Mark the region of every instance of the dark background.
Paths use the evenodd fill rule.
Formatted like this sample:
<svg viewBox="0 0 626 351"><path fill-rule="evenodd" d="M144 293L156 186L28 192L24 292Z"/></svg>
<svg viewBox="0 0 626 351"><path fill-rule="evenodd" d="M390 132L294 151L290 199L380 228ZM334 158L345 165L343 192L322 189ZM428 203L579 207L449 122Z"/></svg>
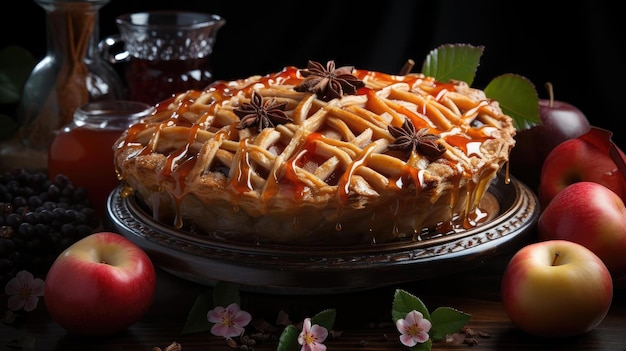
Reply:
<svg viewBox="0 0 626 351"><path fill-rule="evenodd" d="M581 109L593 125L611 130L618 145L626 150L626 131L619 130L625 115L623 105L626 100L625 35L623 14L607 1L587 1L548 5L548 2L516 1L413 1L409 0L381 1L373 6L364 1L280 1L112 0L100 10L100 38L117 32L114 17L124 13L157 9L191 10L216 13L224 17L228 23L219 31L212 59L214 74L217 79L232 79L273 72L290 65L304 67L309 59L325 62L332 59L339 65L353 65L358 68L397 73L408 58L416 60L418 70L429 51L442 44L460 43L485 46L485 50L473 86L483 88L492 79L501 74L516 73L525 76L534 83L540 98L548 98L544 85L549 80L554 86L556 99L572 103ZM1 11L2 46L19 45L28 49L38 58L45 56L45 11L32 0L12 1L12 8Z"/></svg>

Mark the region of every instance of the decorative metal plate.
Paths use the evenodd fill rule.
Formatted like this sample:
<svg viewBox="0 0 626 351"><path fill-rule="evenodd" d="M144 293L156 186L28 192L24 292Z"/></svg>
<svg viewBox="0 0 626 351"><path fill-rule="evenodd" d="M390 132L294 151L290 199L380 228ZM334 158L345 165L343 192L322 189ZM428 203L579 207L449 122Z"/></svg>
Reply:
<svg viewBox="0 0 626 351"><path fill-rule="evenodd" d="M539 207L536 195L524 184L512 177L508 183L500 176L494 180L481 206L486 203L492 214L488 220L473 228L418 241L409 238L388 243L357 246L345 246L269 245L222 241L168 226L158 222L131 196L121 197L121 186L115 189L108 198L106 228L124 235L144 249L151 257L155 265L179 277L206 285L213 285L218 281L228 281L240 284L241 290L283 294L328 294L370 289L424 279L478 267L495 256L517 249L526 241L539 216Z"/></svg>

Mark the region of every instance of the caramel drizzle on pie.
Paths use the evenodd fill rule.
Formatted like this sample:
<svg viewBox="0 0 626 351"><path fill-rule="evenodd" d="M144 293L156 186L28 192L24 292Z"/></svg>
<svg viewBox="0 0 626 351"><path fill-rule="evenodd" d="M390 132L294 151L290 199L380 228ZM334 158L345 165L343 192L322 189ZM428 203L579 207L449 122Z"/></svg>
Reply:
<svg viewBox="0 0 626 351"><path fill-rule="evenodd" d="M464 213L473 214L496 172L508 159L514 133L510 117L503 114L496 102L486 98L483 93L460 82L442 83L421 74L394 75L355 69L351 73L363 83L351 96L344 96L325 101L309 91L296 91L306 79L296 67L287 67L280 72L230 82L218 81L204 91L187 91L159 104L154 115L130 127L115 145L115 163L121 178L134 188L151 188L154 193L170 193L180 205L188 193L209 193L231 203L234 211L247 210L252 217L265 215L277 205L278 198L291 203L283 206L296 208L301 204L335 203L339 212L346 206L362 206L383 196L389 198L390 194L414 196L445 181L460 189L462 179L471 181L463 187L468 193ZM408 123L438 150L436 156L420 154L420 147L411 147L409 152L394 150L395 137L388 129L401 130ZM251 105L260 110L264 106L281 116L281 124L263 124L266 128L244 128L240 117L251 111ZM450 213L458 196L451 190ZM204 183L213 188L202 190L193 185ZM177 212L176 227L182 227L182 216ZM142 186L141 174L153 180ZM400 199L395 202L400 206L404 200ZM246 126L262 125L256 122Z"/></svg>

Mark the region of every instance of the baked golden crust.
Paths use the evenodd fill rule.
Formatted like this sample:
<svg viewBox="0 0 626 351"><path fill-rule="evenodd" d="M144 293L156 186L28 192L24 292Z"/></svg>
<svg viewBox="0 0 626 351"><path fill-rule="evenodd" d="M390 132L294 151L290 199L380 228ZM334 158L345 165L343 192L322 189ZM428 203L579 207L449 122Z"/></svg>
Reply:
<svg viewBox="0 0 626 351"><path fill-rule="evenodd" d="M393 75L350 68L350 73L360 81L353 95L323 95L319 89L320 80L311 82L294 66L280 72L230 82L218 81L204 91L188 91L158 105L154 115L129 128L115 144L115 164L121 178L152 211L156 219L179 228L192 225L202 233L225 239L256 242L349 244L380 242L418 234L425 228L446 225L459 216L470 222L484 194L500 168L506 163L514 142L515 129L511 118L503 113L497 102L485 97L484 92L457 81L442 83L421 74ZM304 82L317 86L314 91L303 89ZM348 79L349 87L354 87L354 81Z"/></svg>

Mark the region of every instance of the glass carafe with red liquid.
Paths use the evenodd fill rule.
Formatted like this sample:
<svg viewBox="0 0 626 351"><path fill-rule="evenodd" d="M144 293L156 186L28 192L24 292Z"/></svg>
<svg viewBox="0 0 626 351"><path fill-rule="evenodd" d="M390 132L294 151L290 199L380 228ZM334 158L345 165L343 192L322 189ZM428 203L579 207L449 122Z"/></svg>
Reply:
<svg viewBox="0 0 626 351"><path fill-rule="evenodd" d="M120 33L104 39L100 45L103 55L112 62L122 64L127 86L127 99L154 104L169 98L174 94L184 92L190 89L201 90L207 87L213 80L210 59L218 30L226 23L219 15L196 12L172 11L155 11L121 15L115 19ZM117 50L121 46L125 48L121 51Z"/></svg>
<svg viewBox="0 0 626 351"><path fill-rule="evenodd" d="M109 194L119 185L120 181L115 170L113 145L128 127L141 119L150 115L155 111L154 107L144 103L133 101L115 100L89 103L77 109L74 114L72 122L61 129L56 135L50 147L48 157L48 174L52 179L58 174L65 174L76 187L80 186L85 188L91 203L95 211L100 218L104 215Z"/></svg>

